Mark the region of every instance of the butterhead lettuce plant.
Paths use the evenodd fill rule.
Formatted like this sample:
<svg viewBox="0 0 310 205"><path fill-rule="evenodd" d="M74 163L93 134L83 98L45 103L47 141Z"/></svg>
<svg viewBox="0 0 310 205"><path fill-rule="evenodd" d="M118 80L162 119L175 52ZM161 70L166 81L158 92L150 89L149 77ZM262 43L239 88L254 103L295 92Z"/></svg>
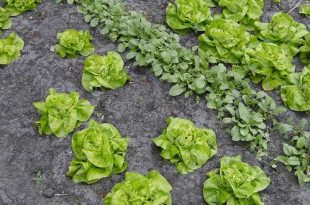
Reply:
<svg viewBox="0 0 310 205"><path fill-rule="evenodd" d="M181 33L185 33L191 29L198 31L204 31L206 24L212 21L211 10L210 12L209 6L213 4L208 0L176 0L174 4L169 3L166 12L166 22L171 28L177 32Z"/></svg>
<svg viewBox="0 0 310 205"><path fill-rule="evenodd" d="M87 56L94 52L94 48L92 44L91 45L92 36L87 32L89 31L80 31L73 29L69 29L57 34L57 39L59 42L55 47L56 54L63 58L73 58L77 57L77 55Z"/></svg>
<svg viewBox="0 0 310 205"><path fill-rule="evenodd" d="M34 10L38 4L42 3L43 0L6 0L6 7L5 7L10 15L11 16L15 16L19 15L24 12L32 10Z"/></svg>
<svg viewBox="0 0 310 205"><path fill-rule="evenodd" d="M270 179L266 175L262 169L256 166L252 166L242 161L241 156L232 157L228 157L224 156L220 161L220 168L212 171L208 173L208 178L204 184L203 191L204 198L207 203L213 205L229 204L248 205L263 205L263 203L259 193L261 191L268 187L270 183Z"/></svg>
<svg viewBox="0 0 310 205"><path fill-rule="evenodd" d="M236 64L241 62L244 55L245 50L246 46L250 41L250 35L244 28L234 21L230 20L221 19L217 19L211 23L206 26L205 34L199 35L199 48L201 49L202 53L201 57L205 57L209 62L214 63L219 62L232 63Z"/></svg>
<svg viewBox="0 0 310 205"><path fill-rule="evenodd" d="M2 32L2 30L9 29L12 25L12 23L9 17L9 15L5 8L0 7L0 35Z"/></svg>
<svg viewBox="0 0 310 205"><path fill-rule="evenodd" d="M115 52L108 52L106 56L94 55L89 56L84 62L84 66L82 78L82 82L83 86L87 91L91 91L95 88L99 88L102 87L111 89L115 89L121 87L125 84L128 79L127 73L124 67L124 63L121 56Z"/></svg>
<svg viewBox="0 0 310 205"><path fill-rule="evenodd" d="M146 176L133 172L128 172L126 173L124 181L118 183L113 187L111 191L104 199L104 205L126 205L130 204L141 205L172 205L172 200L170 192L171 192L172 188L171 186L164 176L163 176L157 171L154 170L149 172Z"/></svg>
<svg viewBox="0 0 310 205"><path fill-rule="evenodd" d="M209 129L201 128L197 128L194 123L187 119L179 118L173 118L171 117L167 119L168 127L164 130L160 136L154 139L155 144L162 149L161 156L165 159L176 165L177 171L181 174L186 174L192 172L201 167L213 156L217 153L217 147L216 136L213 130Z"/></svg>
<svg viewBox="0 0 310 205"><path fill-rule="evenodd" d="M223 7L223 12L215 17L216 18L222 18L232 20L238 22L243 25L249 30L253 30L254 28L254 22L259 20L263 13L264 1L265 0L215 0L215 2L218 2L219 6Z"/></svg>
<svg viewBox="0 0 310 205"><path fill-rule="evenodd" d="M73 182L78 183L83 182L89 184L94 183L115 173L119 173L124 171L127 167L127 163L125 159L128 143L128 139L122 137L117 128L110 124L104 123L100 124L95 121L91 120L87 128L75 134L72 139L72 147L75 157L71 163L68 171L66 176L72 177Z"/></svg>
<svg viewBox="0 0 310 205"><path fill-rule="evenodd" d="M290 15L283 12L277 12L272 18L271 22L269 23L255 22L255 26L259 34L258 33L259 38L267 42L271 42L279 44L284 43L285 43L292 46L296 49L302 44L304 40L304 36L308 34L309 33L305 25L301 23L294 21L294 19Z"/></svg>
<svg viewBox="0 0 310 205"><path fill-rule="evenodd" d="M85 100L80 100L80 96L77 92L65 93L58 93L53 89L49 89L49 93L46 98L45 102L36 102L32 104L38 109L38 111L41 115L41 119L35 122L40 134L53 134L59 137L64 137L66 136L82 123L88 120L92 114L94 110L94 106L91 105L89 101Z"/></svg>
<svg viewBox="0 0 310 205"><path fill-rule="evenodd" d="M12 33L6 37L2 39L0 39L0 65L7 65L18 59L21 55L21 50L22 50L24 46L24 42L16 33Z"/></svg>
<svg viewBox="0 0 310 205"><path fill-rule="evenodd" d="M302 72L293 73L288 76L288 85L285 85L281 87L281 97L284 104L292 110L297 111L309 111L310 109L310 64L309 66L304 68Z"/></svg>
<svg viewBox="0 0 310 205"><path fill-rule="evenodd" d="M262 86L264 90L272 90L282 85L286 84L288 75L295 72L295 67L292 63L293 59L293 55L291 51L285 44L279 45L272 43L260 43L257 47L253 49L251 48L247 49L246 56L247 67L250 71L253 77L252 80L256 83L262 82Z"/></svg>

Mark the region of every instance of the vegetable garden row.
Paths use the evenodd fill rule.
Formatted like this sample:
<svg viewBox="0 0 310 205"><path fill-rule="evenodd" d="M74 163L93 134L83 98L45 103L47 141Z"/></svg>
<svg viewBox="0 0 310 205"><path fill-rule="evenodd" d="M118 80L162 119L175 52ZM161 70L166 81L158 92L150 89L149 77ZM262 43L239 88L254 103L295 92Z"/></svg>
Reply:
<svg viewBox="0 0 310 205"><path fill-rule="evenodd" d="M283 154L275 158L271 166L276 167L278 162L285 165L289 171L294 172L301 187L310 181L310 134L306 118L297 123L291 121L283 122L278 118L289 109L298 112L310 112L310 34L306 26L294 20L289 13L277 12L268 23L260 22L265 0L178 0L168 5L166 12L166 21L172 32L163 25L151 23L140 13L126 10L122 0L68 0L69 5L76 2L78 10L91 27L99 28L102 35L118 43L118 51L110 51L104 56L96 55L91 36L88 31L69 29L57 34L58 43L50 49L62 58L70 58L85 57L81 82L85 90L90 92L96 89L117 89L123 87L131 79L124 67L123 56L139 67L148 66L159 79L172 84L169 94L174 97L183 94L187 97L195 95L197 101L205 99L207 108L216 110L218 119L226 128L233 141L246 143L259 160L268 155L268 146L272 132L276 131L283 136ZM68 168L67 176L71 177L73 182L92 184L112 175L124 172L127 168L126 155L129 139L122 136L116 127L107 123L100 123L90 119L95 109L88 100L81 99L78 92L64 93L51 89L44 102L33 102L41 117L35 124L40 134L66 137L75 132L72 137L72 149L75 156ZM261 168L243 162L241 156L223 156L220 161L220 167L209 172L203 187L203 197L208 204L263 204L259 192L268 187L271 181ZM163 130L161 135L153 139L155 145L159 147L162 158L174 164L179 174L188 174L204 166L210 158L217 154L218 147L216 133L210 129L197 127L191 120L177 117L169 117L167 121L167 128ZM172 204L171 192L172 188L168 181L158 171L152 170L146 176L133 172L127 172L124 181L116 184L104 199L104 204ZM10 29L12 23L10 18L36 8L42 0L6 0L5 8L0 8L0 31ZM6 65L18 60L22 53L24 42L15 32L0 40L0 65ZM190 32L198 33L199 46L189 48L180 44L180 35L185 35ZM285 107L278 106L266 91L280 90L281 98ZM300 13L306 16L310 16L310 4L304 4L300 6ZM305 66L302 71L297 71L293 60L297 57ZM214 6L224 9L217 15L210 11ZM80 131L75 131L83 122L88 122L88 127ZM253 84L261 84L264 91L255 91Z"/></svg>

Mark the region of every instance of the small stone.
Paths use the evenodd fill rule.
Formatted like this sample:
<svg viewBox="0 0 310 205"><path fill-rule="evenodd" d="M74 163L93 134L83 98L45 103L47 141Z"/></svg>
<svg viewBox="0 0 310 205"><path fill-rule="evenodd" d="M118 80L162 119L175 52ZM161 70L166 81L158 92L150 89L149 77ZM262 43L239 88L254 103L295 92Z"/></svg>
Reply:
<svg viewBox="0 0 310 205"><path fill-rule="evenodd" d="M45 190L44 189L43 196L46 198L52 198L54 194L54 190L50 188L49 188Z"/></svg>

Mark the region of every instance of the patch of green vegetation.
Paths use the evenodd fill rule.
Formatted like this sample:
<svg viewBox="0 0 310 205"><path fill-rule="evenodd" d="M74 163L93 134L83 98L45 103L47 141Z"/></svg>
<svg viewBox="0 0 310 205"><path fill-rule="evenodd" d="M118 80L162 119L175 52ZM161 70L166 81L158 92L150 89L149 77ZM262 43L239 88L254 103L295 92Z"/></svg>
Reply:
<svg viewBox="0 0 310 205"><path fill-rule="evenodd" d="M287 170L294 173L297 178L299 183L302 187L305 183L310 182L310 132L305 130L308 128L308 122L306 119L302 119L299 123L295 124L292 120L287 123L279 123L278 128L279 132L287 139L287 142L283 143L283 155L278 156L275 160L275 162L279 162L286 166ZM273 167L276 167L276 164L273 164Z"/></svg>
<svg viewBox="0 0 310 205"><path fill-rule="evenodd" d="M245 141L250 143L251 150L258 152L258 157L265 156L268 149L267 144L269 140L269 128L268 123L272 117L284 111L282 107L277 107L273 100L264 92L257 92L251 88L249 81L245 76L246 71L238 66L234 66L233 71L226 69L224 65L220 65L209 68L203 51L197 47L187 48L181 45L179 41L180 37L177 34L169 33L164 26L148 22L146 18L137 12L126 12L122 1L116 0L83 0L79 2L78 11L84 15L84 20L89 23L93 28L97 26L101 28L101 34L110 37L111 40L119 42L118 51L123 52L128 51L126 54L126 59L131 59L135 61L134 65L141 66L151 66L153 73L162 80L173 84L168 94L175 96L184 93L186 97L195 94L199 97L204 97L207 99L209 108L218 109L218 117L227 125L228 131L233 137L234 141ZM223 32L223 36L227 37L226 41L236 41L236 46L240 40L238 36ZM254 115L255 119L244 117L243 113L239 114L239 107L243 104L248 115ZM241 34L246 36L246 32L237 26ZM236 47L237 51L241 52L237 45ZM224 52L230 52L228 47ZM241 46L246 43L240 43Z"/></svg>

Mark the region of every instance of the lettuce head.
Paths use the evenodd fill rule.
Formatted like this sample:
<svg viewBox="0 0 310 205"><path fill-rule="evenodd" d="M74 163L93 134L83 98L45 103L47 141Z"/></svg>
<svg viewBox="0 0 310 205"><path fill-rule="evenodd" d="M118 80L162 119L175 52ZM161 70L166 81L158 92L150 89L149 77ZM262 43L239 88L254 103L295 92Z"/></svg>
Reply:
<svg viewBox="0 0 310 205"><path fill-rule="evenodd" d="M259 192L263 190L268 187L270 183L270 179L266 175L262 169L256 166L252 166L242 161L241 156L232 157L228 157L224 156L220 161L220 168L212 171L208 175L208 179L204 182L203 193L205 201L209 204L215 205L228 204L253 205L263 205Z"/></svg>
<svg viewBox="0 0 310 205"><path fill-rule="evenodd" d="M217 153L217 147L216 136L212 129L208 129L202 128L198 128L189 120L181 118L173 118L171 117L167 119L168 126L163 132L160 136L154 139L155 144L162 149L161 156L165 159L176 165L177 171L181 174L186 174L192 172L201 167L213 156Z"/></svg>
<svg viewBox="0 0 310 205"><path fill-rule="evenodd" d="M128 139L122 137L117 128L110 124L104 123L105 124L100 124L95 121L91 120L87 128L75 134L72 139L72 148L75 155L75 159L71 162L67 176L72 177L72 180L76 183L84 182L85 183L90 184L94 183L115 173L119 173L124 171L127 167L127 163L125 159L128 143Z"/></svg>
<svg viewBox="0 0 310 205"><path fill-rule="evenodd" d="M198 31L204 31L207 23L211 22L213 18L212 19L211 12L209 6L213 4L208 0L176 0L174 4L169 3L166 12L166 22L171 28L177 32L181 33L185 33L191 29Z"/></svg>
<svg viewBox="0 0 310 205"><path fill-rule="evenodd" d="M206 58L210 63L222 62L236 64L241 63L243 58L246 46L250 41L250 34L241 26L233 20L218 19L207 25L205 33L199 36L199 47L202 52L201 58L202 57Z"/></svg>
<svg viewBox="0 0 310 205"><path fill-rule="evenodd" d="M64 137L66 136L82 123L88 120L92 114L94 110L94 106L91 105L89 101L85 100L80 100L79 94L77 92L65 93L58 93L53 89L49 89L49 94L46 98L45 102L36 102L32 104L38 109L38 111L41 115L41 119L35 122L40 134L53 134L59 137Z"/></svg>
<svg viewBox="0 0 310 205"><path fill-rule="evenodd" d="M93 53L95 49L94 48L90 41L92 40L92 36L87 32L89 31L80 31L72 29L69 29L57 34L57 38L59 42L55 47L56 54L61 57L64 58L68 57L69 58L75 58L79 54L83 56L88 56L92 53Z"/></svg>
<svg viewBox="0 0 310 205"><path fill-rule="evenodd" d="M133 172L128 172L126 173L124 181L118 183L113 187L111 191L104 199L104 205L126 205L130 204L139 205L172 205L172 200L170 192L171 192L172 188L168 181L157 171L154 170L149 172L146 176Z"/></svg>
<svg viewBox="0 0 310 205"><path fill-rule="evenodd" d="M129 78L126 71L124 67L124 63L121 57L118 53L114 52L108 52L106 56L94 55L89 56L84 62L84 66L82 78L82 82L83 86L87 91L91 91L95 88L99 88L102 87L106 88L113 89L119 88L123 86Z"/></svg>
<svg viewBox="0 0 310 205"><path fill-rule="evenodd" d="M2 39L0 39L0 65L7 65L13 62L18 59L21 55L21 51L24 47L24 42L16 33L12 33L6 37Z"/></svg>

